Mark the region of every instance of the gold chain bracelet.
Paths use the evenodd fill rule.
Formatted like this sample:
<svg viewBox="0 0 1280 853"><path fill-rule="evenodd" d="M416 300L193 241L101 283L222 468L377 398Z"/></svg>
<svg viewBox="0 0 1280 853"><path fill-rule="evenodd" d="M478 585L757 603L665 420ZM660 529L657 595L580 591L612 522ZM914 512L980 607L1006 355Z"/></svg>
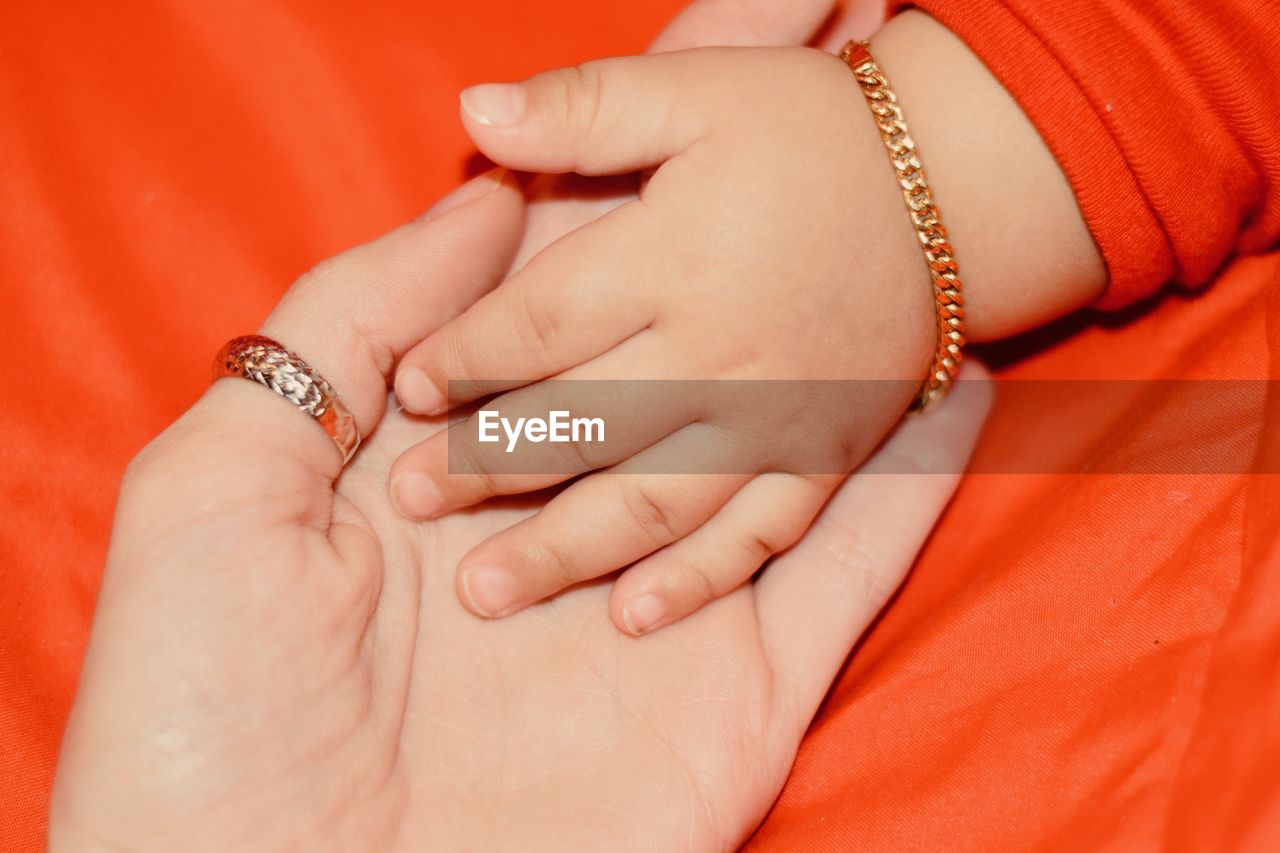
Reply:
<svg viewBox="0 0 1280 853"><path fill-rule="evenodd" d="M946 394L960 366L965 329L962 285L952 247L942 224L921 164L897 99L884 74L871 55L868 43L849 41L839 55L850 68L873 114L882 139L888 151L914 227L922 246L932 279L938 320L938 340L930 374L925 381L914 408L923 410Z"/></svg>

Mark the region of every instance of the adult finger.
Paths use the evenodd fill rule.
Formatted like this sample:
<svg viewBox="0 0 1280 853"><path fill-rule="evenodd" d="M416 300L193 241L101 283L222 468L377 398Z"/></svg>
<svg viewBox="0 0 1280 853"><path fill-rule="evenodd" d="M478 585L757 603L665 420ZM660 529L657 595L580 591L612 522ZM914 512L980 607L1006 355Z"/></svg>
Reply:
<svg viewBox="0 0 1280 853"><path fill-rule="evenodd" d="M351 411L362 436L372 431L385 410L389 374L399 355L495 284L505 273L521 233L523 208L519 192L492 173L470 182L423 218L318 266L295 284L263 326L260 333L282 342L328 380ZM181 482L205 494L226 495L224 503L267 505L286 515L311 510L341 469L342 459L333 443L317 424L271 391L237 378L217 381L188 413L144 454L142 469L169 449L205 463Z"/></svg>

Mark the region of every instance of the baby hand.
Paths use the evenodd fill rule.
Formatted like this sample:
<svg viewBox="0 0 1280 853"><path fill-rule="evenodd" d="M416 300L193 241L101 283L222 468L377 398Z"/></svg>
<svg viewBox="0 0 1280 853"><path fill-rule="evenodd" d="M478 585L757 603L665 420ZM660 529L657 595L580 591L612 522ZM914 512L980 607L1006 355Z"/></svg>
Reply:
<svg viewBox="0 0 1280 853"><path fill-rule="evenodd" d="M663 405L641 406L624 394L611 412L606 396L591 415L624 427L620 441L537 445L546 473L505 473L501 445L474 444L450 472L449 436L479 429L475 417L408 450L392 467L392 498L409 518L430 518L493 496L540 489L590 471L530 518L478 545L458 565L458 588L466 606L481 616L502 616L574 584L628 566L611 594L611 616L619 627L636 634L670 623L742 584L768 558L797 540L845 473L857 466L902 416L929 367L935 343L931 282L878 131L847 67L835 57L804 48L721 48L596 62L539 75L521 84L477 86L462 94L464 124L481 151L501 165L520 170L603 175L657 167L640 198L553 243L510 279L404 357L396 379L396 394L407 410L428 415L489 395L507 392L485 408L523 414L573 408L571 383L538 380L794 380L799 388L845 389L798 413L804 389L753 415L723 395L681 395ZM704 451L709 430L726 456L718 474L681 473L654 460ZM777 448L804 445L825 461L820 466L789 466ZM899 380L826 384L812 380Z"/></svg>

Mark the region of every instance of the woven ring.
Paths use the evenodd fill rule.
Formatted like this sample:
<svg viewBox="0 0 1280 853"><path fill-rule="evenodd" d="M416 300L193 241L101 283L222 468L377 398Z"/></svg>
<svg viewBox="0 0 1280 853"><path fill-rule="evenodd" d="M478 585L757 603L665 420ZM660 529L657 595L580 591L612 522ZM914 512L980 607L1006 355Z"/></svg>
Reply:
<svg viewBox="0 0 1280 853"><path fill-rule="evenodd" d="M251 380L275 392L316 421L334 441L342 455L343 465L348 462L359 446L360 436L353 415L342 403L333 387L305 361L272 338L254 335L234 338L226 343L218 353L214 366L214 379L230 376Z"/></svg>

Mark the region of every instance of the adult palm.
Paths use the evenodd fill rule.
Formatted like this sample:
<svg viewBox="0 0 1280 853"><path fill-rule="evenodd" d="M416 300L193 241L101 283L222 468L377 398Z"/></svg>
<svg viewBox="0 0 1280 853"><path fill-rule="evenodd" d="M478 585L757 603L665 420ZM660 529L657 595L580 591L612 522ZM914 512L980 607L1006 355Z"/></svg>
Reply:
<svg viewBox="0 0 1280 853"><path fill-rule="evenodd" d="M329 263L295 287L263 331L292 343L340 387L370 439L347 471L321 431L273 395L244 381L223 380L137 459L124 485L91 643L57 778L51 826L53 848L188 849L391 848L466 849L722 849L743 840L776 796L816 705L854 640L900 579L950 491L984 410L983 392L970 382L939 412L912 420L871 463L899 472L914 465L938 475L860 473L847 484L803 543L771 565L760 580L677 625L638 640L622 635L610 625L603 586L582 587L503 621L481 622L463 611L454 594L453 567L464 550L529 508L493 507L427 524L408 523L387 503L385 472L398 451L436 427L393 412L382 418L386 368L422 332L422 317L443 318L502 274L521 230L519 194L482 177L461 192L481 196L431 221L416 223Z"/></svg>
<svg viewBox="0 0 1280 853"><path fill-rule="evenodd" d="M486 176L468 185L429 217L321 266L296 285L262 330L296 349L339 387L368 440L345 471L324 433L273 395L244 381L224 380L139 456L125 479L88 654L56 781L50 828L51 847L142 849L698 849L731 847L748 835L781 788L803 732L849 647L899 581L947 497L987 404L980 386L967 382L948 406L911 422L835 499L803 543L768 567L760 579L685 621L639 640L619 634L608 621L605 587L584 586L501 622L481 622L463 611L454 594L453 567L464 550L532 508L508 503L422 525L405 521L387 503L385 475L396 454L440 425L385 412L387 375L399 354L503 277L525 231L519 194ZM932 476L873 473L875 467L938 471Z"/></svg>

